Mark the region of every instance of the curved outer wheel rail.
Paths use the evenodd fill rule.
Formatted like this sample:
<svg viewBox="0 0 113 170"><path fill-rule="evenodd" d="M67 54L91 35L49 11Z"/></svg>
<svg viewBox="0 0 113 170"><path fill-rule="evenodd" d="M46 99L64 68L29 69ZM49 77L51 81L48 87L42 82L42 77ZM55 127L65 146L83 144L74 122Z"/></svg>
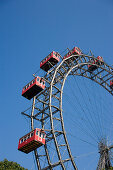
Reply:
<svg viewBox="0 0 113 170"><path fill-rule="evenodd" d="M97 59L94 57L83 54L81 55L72 55L66 59L62 59L61 63L55 67L50 71L43 77L46 82L46 88L36 96L33 98L33 102L32 107L21 113L23 114L31 119L31 129L34 129L35 123L36 121L38 124L38 128L40 123L40 128L44 129L46 133L46 143L45 145L40 147L37 153L37 150L34 151L36 160L37 166L39 170L45 170L49 169L51 170L55 167L61 168L65 170L66 169L73 169L77 170L77 167L75 163L74 158L71 153L71 152L66 135L66 132L64 127L63 116L62 101L63 89L67 76L72 75L70 76L75 76L77 75L85 77L94 81L103 87L112 95L113 95L113 90L111 89L110 88L109 83L112 78L113 80L113 68L103 62L103 65L98 66L100 65L92 64L97 66L97 69L93 72L92 73L88 71L88 64L90 63L91 59ZM31 110L31 115L30 115L26 112L30 110ZM54 145L54 152L51 148L51 146L53 147Z"/></svg>

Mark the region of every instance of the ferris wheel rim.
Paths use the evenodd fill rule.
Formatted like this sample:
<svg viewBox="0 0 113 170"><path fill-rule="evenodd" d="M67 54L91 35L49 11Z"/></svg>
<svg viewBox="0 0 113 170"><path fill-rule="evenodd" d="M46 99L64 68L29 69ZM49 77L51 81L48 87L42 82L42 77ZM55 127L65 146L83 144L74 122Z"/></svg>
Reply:
<svg viewBox="0 0 113 170"><path fill-rule="evenodd" d="M53 122L52 115L53 117L52 112L52 103L51 105L52 97L52 90L54 86L54 80L58 70L63 63L67 63L67 60L70 59L74 56L72 55L67 59L67 58L63 60L62 61L57 67L53 69L53 74L54 72L52 79L50 83L50 87L49 102L50 119L51 127L52 132L54 140L57 140L55 139L54 128ZM60 90L60 95L61 99L60 104L60 113L62 127L63 125L64 127L63 122L62 105L62 98L63 88L67 77L71 71L75 68L81 69L79 68L82 66L84 66L89 64L89 62L85 62L75 65L68 70L68 72L67 72L65 77L64 77L62 86ZM110 69L113 70L113 68L108 65L105 63L104 62L104 66L107 66L107 68L111 68L107 70L106 67L96 65L96 64L92 64L90 65L95 65L99 68L104 71L112 75L113 77L113 71L110 71ZM112 90L111 90L105 86L102 85L104 84L99 84L101 83L94 79L93 79L90 77L84 76L86 75L81 74L82 77L85 77L90 79L94 81L103 87L110 93L113 95ZM63 169L65 169L61 156L58 150L59 163L56 163L56 166L59 165L61 165ZM73 159L73 155L72 157L70 150L70 147L68 146L69 147L69 151L72 163L74 168L77 169L77 168ZM83 57L87 57L88 59L91 58L89 59L94 59L94 57L90 56L83 55ZM55 166L55 165L51 165L51 163L49 163L49 167L51 167L51 168ZM65 129L63 126L63 132L65 137ZM55 143L57 144L55 144L57 149L59 150L57 145L58 145L56 141ZM79 56L80 62L81 60L81 56ZM46 80L47 73L46 76L43 78ZM48 163L50 161L49 159ZM44 169L46 169L45 167ZM38 95L37 96L38 98ZM67 142L68 144L68 141Z"/></svg>
<svg viewBox="0 0 113 170"><path fill-rule="evenodd" d="M61 101L60 102L62 103L62 96L64 86L66 79L71 71L75 68L78 68L85 65L88 65L90 63L81 63L76 65L75 65L69 69L65 76L64 77L61 89L60 88L61 92L61 96L59 97L61 97ZM64 62L69 59L65 59L65 60L61 62L58 66L55 71L52 79L51 83L50 87L51 85L50 92L50 99L49 100L50 104L49 102L50 106L50 111L52 117L51 105L52 91L52 86L55 78L56 72L57 74L58 69L63 63ZM62 104L61 104L60 103L61 110L60 111L61 117L63 117L62 110ZM100 68L106 71L106 69L100 66ZM102 85L100 83L96 82L97 83L100 85ZM98 67L98 65L94 64L95 65ZM63 121L61 121L62 123L63 125ZM74 56L69 57L71 58ZM91 56L90 58L92 58ZM65 127L64 130L65 131ZM65 134L65 132L63 133Z"/></svg>

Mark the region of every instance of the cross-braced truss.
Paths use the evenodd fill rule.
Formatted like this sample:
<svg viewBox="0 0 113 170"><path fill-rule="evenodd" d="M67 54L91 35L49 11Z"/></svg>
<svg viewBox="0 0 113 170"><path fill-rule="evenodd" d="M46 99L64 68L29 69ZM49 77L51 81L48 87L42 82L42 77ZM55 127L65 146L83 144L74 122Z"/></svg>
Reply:
<svg viewBox="0 0 113 170"><path fill-rule="evenodd" d="M88 69L88 65L92 59L97 59L94 57L83 54L81 55L72 55L66 59L62 59L61 63L48 72L43 78L46 82L46 88L36 96L34 97L33 101L33 105L27 111L21 112L25 115L31 119L31 129L33 129L38 126L46 132L46 144L38 149L34 151L38 169L41 170L55 169L53 168L56 167L59 169L73 169L77 170L77 167L74 160L74 157L72 156L68 141L66 136L66 132L64 127L63 116L62 101L63 89L67 76L75 76L77 75L85 77L94 81L104 88L112 95L113 95L113 91L110 87L109 83L112 78L113 80L113 68L108 65L105 62L101 65L92 64L98 68L93 72L89 72ZM27 114L29 110L31 110L31 114Z"/></svg>

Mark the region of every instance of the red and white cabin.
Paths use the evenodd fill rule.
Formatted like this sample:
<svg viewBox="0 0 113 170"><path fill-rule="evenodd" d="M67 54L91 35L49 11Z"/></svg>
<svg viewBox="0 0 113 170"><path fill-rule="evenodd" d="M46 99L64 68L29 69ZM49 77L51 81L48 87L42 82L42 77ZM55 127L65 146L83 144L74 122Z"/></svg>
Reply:
<svg viewBox="0 0 113 170"><path fill-rule="evenodd" d="M60 61L60 56L57 52L53 51L47 56L47 57L40 62L40 68L47 72L47 71L55 65Z"/></svg>
<svg viewBox="0 0 113 170"><path fill-rule="evenodd" d="M80 48L76 47L75 47L71 50L63 57L64 59L67 58L72 55L79 55L83 53L82 52ZM76 57L77 57L78 56L76 56Z"/></svg>
<svg viewBox="0 0 113 170"><path fill-rule="evenodd" d="M91 62L92 64L93 65L89 64L88 67L88 71L91 72L97 69L97 67L98 66L94 65L93 64L102 65L103 63L103 57L99 56L95 59L94 60L90 60L90 64Z"/></svg>
<svg viewBox="0 0 113 170"><path fill-rule="evenodd" d="M113 89L113 78L110 82L110 88Z"/></svg>
<svg viewBox="0 0 113 170"><path fill-rule="evenodd" d="M23 96L28 99L30 100L32 98L44 89L45 89L45 82L42 78L37 76L38 77L36 77L23 88L22 92L22 96Z"/></svg>
<svg viewBox="0 0 113 170"><path fill-rule="evenodd" d="M46 133L40 129L38 128L36 128L36 129L27 134L19 139L18 150L19 150L27 154L28 153L38 148L43 145L45 145L45 143Z"/></svg>
<svg viewBox="0 0 113 170"><path fill-rule="evenodd" d="M103 57L99 56L98 55L96 62L101 65L103 64Z"/></svg>

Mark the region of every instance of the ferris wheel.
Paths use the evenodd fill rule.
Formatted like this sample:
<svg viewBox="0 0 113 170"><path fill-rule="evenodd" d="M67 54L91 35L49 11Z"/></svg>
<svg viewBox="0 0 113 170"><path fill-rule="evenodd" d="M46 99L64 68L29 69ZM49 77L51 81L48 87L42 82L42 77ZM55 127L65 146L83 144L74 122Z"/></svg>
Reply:
<svg viewBox="0 0 113 170"><path fill-rule="evenodd" d="M40 68L45 71L45 75L42 78L35 74L35 78L23 88L22 95L29 100L33 98L33 102L32 106L23 112L21 113L31 120L31 132L20 138L18 148L21 152L27 153L34 151L37 167L38 170L67 169L93 170L95 169L100 170L112 167L112 158L113 138L112 131L113 127L112 108L113 84L113 68L104 62L104 60L101 56L95 57L92 55L86 55L77 47L75 47L62 57L58 52L52 51L40 64Z"/></svg>

